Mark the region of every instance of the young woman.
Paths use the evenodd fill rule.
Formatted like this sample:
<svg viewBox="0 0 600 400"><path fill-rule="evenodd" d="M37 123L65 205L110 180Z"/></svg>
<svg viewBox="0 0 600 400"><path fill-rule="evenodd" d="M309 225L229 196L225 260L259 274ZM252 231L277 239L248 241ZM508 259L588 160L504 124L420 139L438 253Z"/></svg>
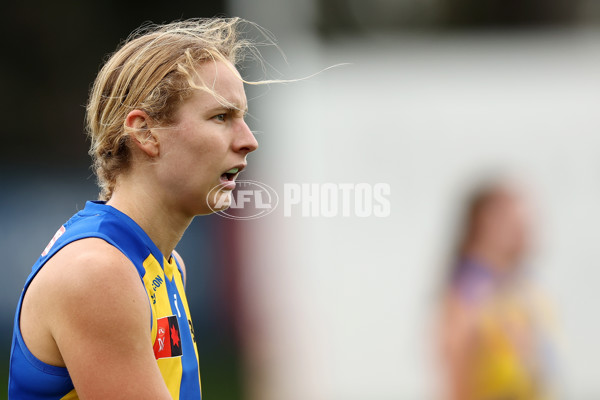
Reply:
<svg viewBox="0 0 600 400"><path fill-rule="evenodd" d="M442 307L441 334L444 365L447 374L449 391L447 398L451 400L485 400L492 399L537 400L550 398L548 382L553 355L544 303L523 274L523 262L530 245L530 217L523 194L512 185L501 182L495 182L476 191L468 205L464 233L445 290Z"/></svg>
<svg viewBox="0 0 600 400"><path fill-rule="evenodd" d="M14 399L201 399L201 391L197 351L190 314L184 291L186 273L184 263L174 249L194 216L210 213L219 207L226 208L238 174L246 167L246 156L257 148L257 142L244 120L247 104L242 78L234 66L250 43L238 38L240 19L209 19L180 22L139 30L107 61L94 82L87 108L87 127L91 143L91 154L101 190L100 201L91 201L59 229L38 260L26 282L16 312L10 365L9 396Z"/></svg>

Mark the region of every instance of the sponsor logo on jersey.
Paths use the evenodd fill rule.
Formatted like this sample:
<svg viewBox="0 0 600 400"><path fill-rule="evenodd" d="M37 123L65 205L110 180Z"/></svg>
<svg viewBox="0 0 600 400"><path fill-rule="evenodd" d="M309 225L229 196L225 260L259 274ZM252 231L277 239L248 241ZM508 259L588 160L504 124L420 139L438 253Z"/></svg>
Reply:
<svg viewBox="0 0 600 400"><path fill-rule="evenodd" d="M156 359L182 356L182 347L177 316L173 315L167 317L159 318L157 321L157 336L153 348Z"/></svg>
<svg viewBox="0 0 600 400"><path fill-rule="evenodd" d="M159 275L157 275L152 281L152 287L155 292L162 284L164 282L161 276Z"/></svg>

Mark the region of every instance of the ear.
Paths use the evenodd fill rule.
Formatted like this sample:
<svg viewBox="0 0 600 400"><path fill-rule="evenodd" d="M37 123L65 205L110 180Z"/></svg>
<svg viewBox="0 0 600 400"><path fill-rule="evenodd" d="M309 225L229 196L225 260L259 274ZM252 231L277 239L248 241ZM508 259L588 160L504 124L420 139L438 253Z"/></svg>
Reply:
<svg viewBox="0 0 600 400"><path fill-rule="evenodd" d="M159 142L157 137L153 134L151 129L153 120L144 111L136 109L130 112L125 119L125 127L129 132L133 143L144 153L151 157L155 157L159 155Z"/></svg>

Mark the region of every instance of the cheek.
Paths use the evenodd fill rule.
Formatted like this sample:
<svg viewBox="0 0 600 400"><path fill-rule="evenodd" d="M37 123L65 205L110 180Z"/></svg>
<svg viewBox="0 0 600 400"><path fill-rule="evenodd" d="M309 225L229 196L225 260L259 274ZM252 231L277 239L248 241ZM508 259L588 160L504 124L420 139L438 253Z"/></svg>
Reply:
<svg viewBox="0 0 600 400"><path fill-rule="evenodd" d="M211 138L204 134L202 130L189 128L184 126L179 130L170 135L166 141L164 148L165 157L168 158L170 163L177 167L189 167L189 163L200 162L210 156L210 149L213 145L211 143Z"/></svg>
<svg viewBox="0 0 600 400"><path fill-rule="evenodd" d="M179 135L174 135L165 147L165 159L168 172L166 177L172 185L177 186L179 194L189 193L195 196L203 195L219 183L219 178L224 166L224 160L226 153L227 146L220 137L197 130L191 131L181 131Z"/></svg>

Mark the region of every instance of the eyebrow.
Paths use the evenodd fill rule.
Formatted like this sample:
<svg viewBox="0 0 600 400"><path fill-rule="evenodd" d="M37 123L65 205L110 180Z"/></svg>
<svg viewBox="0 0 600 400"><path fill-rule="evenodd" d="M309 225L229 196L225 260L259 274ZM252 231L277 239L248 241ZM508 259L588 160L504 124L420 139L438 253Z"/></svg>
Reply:
<svg viewBox="0 0 600 400"><path fill-rule="evenodd" d="M235 106L235 105L231 106L227 105L217 105L219 106L212 107L208 110L211 112L215 112L220 110L224 110L228 112L229 113L241 112L245 114L249 113L248 112L248 108L247 106L243 108Z"/></svg>

